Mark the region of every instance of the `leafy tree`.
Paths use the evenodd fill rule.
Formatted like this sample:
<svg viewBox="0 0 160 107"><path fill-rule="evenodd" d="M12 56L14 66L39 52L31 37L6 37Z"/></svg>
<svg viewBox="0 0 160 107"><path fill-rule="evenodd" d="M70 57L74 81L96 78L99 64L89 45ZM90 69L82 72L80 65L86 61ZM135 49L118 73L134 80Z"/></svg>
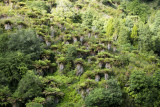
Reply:
<svg viewBox="0 0 160 107"><path fill-rule="evenodd" d="M160 11L158 11L155 16L155 20L153 24L152 32L156 35L158 33L160 25Z"/></svg>
<svg viewBox="0 0 160 107"><path fill-rule="evenodd" d="M75 59L77 54L77 50L76 50L75 46L71 45L69 45L66 50L66 58L69 62L70 61Z"/></svg>
<svg viewBox="0 0 160 107"><path fill-rule="evenodd" d="M0 34L0 53L5 53L8 49L8 45L7 44L8 40L8 36L6 34L2 34L1 36Z"/></svg>
<svg viewBox="0 0 160 107"><path fill-rule="evenodd" d="M17 31L17 32L10 35L10 38L8 42L8 46L11 51L20 51L26 54L31 56L32 59L37 59L39 56L41 52L41 44L39 40L36 36L35 32L33 30L29 29L25 30Z"/></svg>
<svg viewBox="0 0 160 107"><path fill-rule="evenodd" d="M103 88L97 88L91 91L91 92L85 99L85 103L87 107L98 107L96 106L101 107L116 107L120 105L122 101L122 93L120 87L118 85L116 80L112 79L110 79L109 81L108 79L107 85L108 83L108 87L107 89Z"/></svg>
<svg viewBox="0 0 160 107"><path fill-rule="evenodd" d="M87 26L88 28L92 28L92 24L94 20L96 20L98 15L97 11L94 10L89 8L89 9L82 14L82 18L83 22L82 21L83 26Z"/></svg>
<svg viewBox="0 0 160 107"><path fill-rule="evenodd" d="M122 26L121 24L119 33L118 42L121 44L125 44L130 43L130 39L129 41L130 38L129 36L130 34L130 30L126 27L123 25Z"/></svg>
<svg viewBox="0 0 160 107"><path fill-rule="evenodd" d="M136 71L132 73L129 81L130 85L129 83L129 87L127 87L127 91L129 94L129 95L133 97L135 102L140 105L148 107L153 106L155 104L159 104L159 101L157 101L158 96L159 97L157 87L155 87L154 88L153 83L157 83L155 79L155 82L152 81L154 81L152 76L146 76L146 73L142 71ZM160 75L156 76L159 77L159 76Z"/></svg>
<svg viewBox="0 0 160 107"><path fill-rule="evenodd" d="M33 71L28 71L25 76L21 79L18 85L18 87L14 94L17 95L18 98L25 99L31 98L37 96L41 94L42 90L42 86L43 86L41 78L39 76L35 75Z"/></svg>
<svg viewBox="0 0 160 107"><path fill-rule="evenodd" d="M12 86L16 86L18 82L26 72L28 69L30 62L31 64L30 59L30 57L23 54L24 53L18 52L14 52L10 53L6 53L5 55L1 56L0 57L0 67L2 74L4 74L3 78L7 78L8 80L9 85Z"/></svg>
<svg viewBox="0 0 160 107"><path fill-rule="evenodd" d="M6 106L8 104L10 103L7 101L8 98L11 94L11 92L8 86L1 86L0 84L0 105L3 106L3 105Z"/></svg>
<svg viewBox="0 0 160 107"><path fill-rule="evenodd" d="M138 29L136 23L133 27L131 34L131 40L132 44L136 45L137 44L138 36Z"/></svg>
<svg viewBox="0 0 160 107"><path fill-rule="evenodd" d="M113 34L114 27L113 24L113 19L109 19L107 23L106 30L106 35L107 37L111 37Z"/></svg>
<svg viewBox="0 0 160 107"><path fill-rule="evenodd" d="M126 3L127 7L126 5L127 9L128 12L129 10L129 14L134 15L138 15L141 19L142 21L146 21L148 18L149 11L149 7L145 4L144 3L140 3L140 1L138 0L133 0L132 2Z"/></svg>
<svg viewBox="0 0 160 107"><path fill-rule="evenodd" d="M139 40L138 41L139 49L143 51L148 51L152 50L152 41L151 37L152 39L152 34L148 25L149 24L140 23L138 29Z"/></svg>
<svg viewBox="0 0 160 107"><path fill-rule="evenodd" d="M38 103L32 102L30 102L26 104L26 107L43 107L43 105Z"/></svg>

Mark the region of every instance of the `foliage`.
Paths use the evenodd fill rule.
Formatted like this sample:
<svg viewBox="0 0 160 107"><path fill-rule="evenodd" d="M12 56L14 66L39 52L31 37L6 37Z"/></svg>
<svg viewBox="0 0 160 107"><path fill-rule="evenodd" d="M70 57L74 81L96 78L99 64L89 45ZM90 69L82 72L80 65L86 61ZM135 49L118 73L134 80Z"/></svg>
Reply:
<svg viewBox="0 0 160 107"><path fill-rule="evenodd" d="M26 107L43 107L43 105L38 103L32 102L30 102L26 104Z"/></svg>
<svg viewBox="0 0 160 107"><path fill-rule="evenodd" d="M41 95L42 87L43 86L42 81L40 77L35 75L33 71L28 71L25 76L21 79L18 85L18 87L14 94L18 95L17 97L24 99L26 99L31 98L36 96Z"/></svg>
<svg viewBox="0 0 160 107"><path fill-rule="evenodd" d="M119 106L128 107L136 107L140 106L149 107L160 107L159 77L160 78L159 72L160 60L159 62L160 50L160 20L159 1L153 0L43 0L30 1L24 0L0 0L0 83L0 106L16 106L39 107L48 107L52 106L63 107L77 107L90 106L115 107ZM83 71L82 76L76 76L76 71ZM49 41L50 45L46 45Z"/></svg>
<svg viewBox="0 0 160 107"><path fill-rule="evenodd" d="M122 100L121 97L122 99L122 93L119 86L117 85L116 80L112 80L114 79L110 80L107 82L108 86L108 88L107 89L101 88L97 88L92 91L91 92L85 99L85 103L87 107L97 107L95 106L102 107L109 107L113 106L111 107L119 106L121 104Z"/></svg>
<svg viewBox="0 0 160 107"><path fill-rule="evenodd" d="M157 98L159 98L159 91L157 90L159 86L159 82L158 85L157 83L157 79L155 78L159 77L159 71L157 71L155 72L153 77L151 76L146 76L146 73L142 71L136 71L131 74L131 77L129 81L130 83L128 88L127 86L127 92L129 92L129 95L133 97L136 103L141 105L148 106L155 106L159 105L159 101L157 101ZM156 87L154 84L157 84Z"/></svg>
<svg viewBox="0 0 160 107"><path fill-rule="evenodd" d="M41 44L39 40L36 36L35 32L33 30L29 29L25 30L22 30L10 35L10 37L8 43L9 50L14 51L20 51L31 56L32 59L37 59L41 52Z"/></svg>
<svg viewBox="0 0 160 107"><path fill-rule="evenodd" d="M20 82L20 80L22 77L26 72L28 70L29 64L31 61L30 62L30 57L23 54L24 53L18 52L15 52L11 53L7 53L6 55L2 56L0 56L0 68L4 74L7 78L9 82L9 85L16 85L19 80Z"/></svg>

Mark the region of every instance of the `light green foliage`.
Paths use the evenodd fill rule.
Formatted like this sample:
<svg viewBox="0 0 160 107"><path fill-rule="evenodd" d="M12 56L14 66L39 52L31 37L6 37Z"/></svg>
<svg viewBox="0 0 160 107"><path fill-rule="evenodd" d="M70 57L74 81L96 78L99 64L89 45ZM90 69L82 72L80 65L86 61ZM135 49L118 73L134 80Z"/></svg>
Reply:
<svg viewBox="0 0 160 107"><path fill-rule="evenodd" d="M41 1L40 0L36 1L27 1L27 3L26 3L28 7L39 11L46 12L48 11L48 6L47 6L45 1Z"/></svg>
<svg viewBox="0 0 160 107"><path fill-rule="evenodd" d="M159 32L160 20L160 11L158 11L155 16L155 20L153 24L152 32L156 34Z"/></svg>
<svg viewBox="0 0 160 107"><path fill-rule="evenodd" d="M137 41L138 37L138 30L137 25L134 25L132 29L131 36L131 43L135 45Z"/></svg>
<svg viewBox="0 0 160 107"><path fill-rule="evenodd" d="M26 107L43 107L43 105L38 103L32 102L30 102L26 104Z"/></svg>
<svg viewBox="0 0 160 107"><path fill-rule="evenodd" d="M152 41L151 36L152 38L151 32L149 26L142 23L140 23L138 28L138 32L139 38L140 39L138 45L139 45L139 49L143 51L146 50L148 50L146 51L153 49L151 48L152 46Z"/></svg>
<svg viewBox="0 0 160 107"><path fill-rule="evenodd" d="M108 37L112 37L114 28L113 21L112 17L111 19L108 20L106 28L106 36Z"/></svg>
<svg viewBox="0 0 160 107"><path fill-rule="evenodd" d="M43 104L45 101L45 99L41 97L36 97L36 99L35 97L33 101L37 103Z"/></svg>
<svg viewBox="0 0 160 107"><path fill-rule="evenodd" d="M3 0L5 1L0 0L0 83L0 106L4 106L8 107L13 106L24 106L24 104L28 107L84 107L82 106L91 107L120 107L160 107L160 82L159 68L160 64L159 58L160 52L160 15L158 3L160 1L152 0L43 0L30 1L24 0ZM81 71L83 72L81 76L76 76L77 71ZM51 42L50 46L46 46L47 42Z"/></svg>
<svg viewBox="0 0 160 107"><path fill-rule="evenodd" d="M130 34L130 31L127 27L126 28L123 24L120 28L119 34L118 41L120 44L125 44L130 43L130 39L129 41L130 37L129 38Z"/></svg>

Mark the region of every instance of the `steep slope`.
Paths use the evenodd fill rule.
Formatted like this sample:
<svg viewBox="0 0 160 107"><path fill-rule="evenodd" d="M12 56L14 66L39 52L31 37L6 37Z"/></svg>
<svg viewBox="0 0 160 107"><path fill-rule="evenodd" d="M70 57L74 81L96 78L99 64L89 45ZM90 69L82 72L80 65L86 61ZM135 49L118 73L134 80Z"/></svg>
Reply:
<svg viewBox="0 0 160 107"><path fill-rule="evenodd" d="M0 86L0 104L3 106L11 106L16 107L20 106L35 107L43 107L75 107L84 106L88 107L92 106L105 107L121 106L125 107L132 106L155 106L159 106L159 76L159 41L159 29L160 25L159 22L160 12L156 10L159 7L157 1L145 2L137 0L130 1L108 0L51 0L43 1L39 0L35 1L18 1L14 0L8 1L5 0L0 2L0 27L0 71L1 75Z"/></svg>

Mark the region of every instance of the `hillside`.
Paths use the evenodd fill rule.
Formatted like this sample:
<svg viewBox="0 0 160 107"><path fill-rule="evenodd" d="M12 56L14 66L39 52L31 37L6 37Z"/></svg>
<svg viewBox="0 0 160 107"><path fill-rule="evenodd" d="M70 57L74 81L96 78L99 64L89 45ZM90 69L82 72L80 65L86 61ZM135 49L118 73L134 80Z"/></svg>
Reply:
<svg viewBox="0 0 160 107"><path fill-rule="evenodd" d="M160 13L159 9L160 1L152 0L32 0L0 0L0 106L5 107L88 107L159 107L160 105L160 53Z"/></svg>

